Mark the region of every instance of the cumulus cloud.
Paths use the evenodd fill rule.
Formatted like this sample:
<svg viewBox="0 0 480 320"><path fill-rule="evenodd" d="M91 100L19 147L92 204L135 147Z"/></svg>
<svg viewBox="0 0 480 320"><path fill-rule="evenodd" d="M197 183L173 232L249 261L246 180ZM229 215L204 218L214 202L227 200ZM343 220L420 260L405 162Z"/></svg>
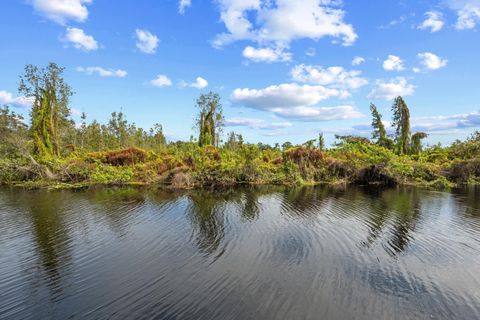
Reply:
<svg viewBox="0 0 480 320"><path fill-rule="evenodd" d="M475 28L480 21L480 0L447 0L449 7L457 13L457 21L455 25L456 29L459 30L471 29Z"/></svg>
<svg viewBox="0 0 480 320"><path fill-rule="evenodd" d="M360 77L361 73L360 71L348 71L339 66L330 67L325 69L320 66L314 66L302 64L294 67L291 71L292 78L296 81L304 83L307 83L319 85L324 85L341 88L354 89L360 88L368 84L368 81L364 78Z"/></svg>
<svg viewBox="0 0 480 320"><path fill-rule="evenodd" d="M413 95L415 90L415 86L408 83L407 79L403 77L398 77L389 81L377 80L375 86L367 97L368 99L375 100L392 100L398 96L408 96Z"/></svg>
<svg viewBox="0 0 480 320"><path fill-rule="evenodd" d="M362 57L356 56L358 57L354 57L353 61L352 59L352 64L353 66L357 66L362 64L365 63L365 59Z"/></svg>
<svg viewBox="0 0 480 320"><path fill-rule="evenodd" d="M180 0L179 3L179 12L180 14L184 14L186 9L186 8L190 7L191 3L191 0Z"/></svg>
<svg viewBox="0 0 480 320"><path fill-rule="evenodd" d="M206 88L208 85L209 84L207 80L201 77L197 77L195 82L191 83L184 81L183 80L179 82L180 87L184 88L189 87L193 88L202 89Z"/></svg>
<svg viewBox="0 0 480 320"><path fill-rule="evenodd" d="M80 67L80 66L75 69L79 72L81 72L89 75L96 74L97 74L102 77L115 77L122 78L126 76L127 76L127 72L125 70L119 69L106 69L102 67L95 66L91 67Z"/></svg>
<svg viewBox="0 0 480 320"><path fill-rule="evenodd" d="M425 13L426 18L418 27L418 28L424 30L429 28L432 33L440 31L443 27L445 23L444 20L443 15L441 12L435 11L429 11Z"/></svg>
<svg viewBox="0 0 480 320"><path fill-rule="evenodd" d="M257 49L250 46L247 46L243 51L243 56L246 58L255 62L268 62L266 63L278 62L291 61L291 53L286 52L281 48L274 48L276 49L268 48L261 48Z"/></svg>
<svg viewBox="0 0 480 320"><path fill-rule="evenodd" d="M270 110L274 108L287 108L301 106L311 106L329 98L336 97L340 97L345 93L339 90L327 88L323 86L300 85L293 83L289 84L273 85L263 89L251 89L247 88L239 89L241 88L235 89L232 95L232 101L254 109L263 110Z"/></svg>
<svg viewBox="0 0 480 320"><path fill-rule="evenodd" d="M399 57L394 55L389 55L387 59L383 62L383 66L384 70L389 71L401 71L405 69L403 60Z"/></svg>
<svg viewBox="0 0 480 320"><path fill-rule="evenodd" d="M87 18L89 13L86 5L91 4L93 0L33 0L32 4L35 11L53 21L62 25L64 25L67 21L72 20L79 22L84 22Z"/></svg>
<svg viewBox="0 0 480 320"><path fill-rule="evenodd" d="M221 14L220 18L228 31L217 36L213 43L217 48L232 42L240 40L249 40L261 43L273 43L282 47L287 47L292 40L306 38L317 40L324 37L329 36L342 39L344 45L352 45L358 37L351 25L344 22L345 12L337 6L341 1L325 0L219 0Z"/></svg>
<svg viewBox="0 0 480 320"><path fill-rule="evenodd" d="M16 97L11 93L4 90L0 90L0 105L8 105L13 106L19 108L28 108L32 106L33 100L32 98L22 97Z"/></svg>
<svg viewBox="0 0 480 320"><path fill-rule="evenodd" d="M448 62L448 60L443 59L438 56L434 54L429 52L424 52L426 53L421 53L417 55L417 56L420 61L420 62L426 70L436 70L442 68L446 66Z"/></svg>
<svg viewBox="0 0 480 320"><path fill-rule="evenodd" d="M243 118L230 118L225 120L224 124L228 127L248 127L252 129L271 130L288 128L293 125L289 122L267 122L261 119Z"/></svg>
<svg viewBox="0 0 480 320"><path fill-rule="evenodd" d="M322 101L331 98L342 98L348 96L348 93L343 90L328 88L318 85L314 86L310 85L300 85L294 83L290 84L285 84L275 85L262 89L251 89L247 88L234 90L231 97L232 102L248 108L264 111L272 112L274 115L285 118L303 121L322 121L357 118L362 117L361 113L357 111L355 107L350 106L328 107L328 108L315 106Z"/></svg>
<svg viewBox="0 0 480 320"><path fill-rule="evenodd" d="M206 88L208 85L208 81L205 79L201 77L197 77L195 82L189 85L189 86L194 88L201 89Z"/></svg>
<svg viewBox="0 0 480 320"><path fill-rule="evenodd" d="M170 86L172 85L172 81L168 78L168 76L161 74L160 74L154 79L149 81L152 86L159 87L165 87Z"/></svg>
<svg viewBox="0 0 480 320"><path fill-rule="evenodd" d="M71 44L77 49L85 51L96 51L99 47L98 43L93 36L85 34L85 32L81 29L68 27L67 31L62 40L67 44Z"/></svg>
<svg viewBox="0 0 480 320"><path fill-rule="evenodd" d="M136 29L136 39L137 37L136 47L141 51L148 54L153 54L155 53L158 46L159 40L157 36L146 30Z"/></svg>

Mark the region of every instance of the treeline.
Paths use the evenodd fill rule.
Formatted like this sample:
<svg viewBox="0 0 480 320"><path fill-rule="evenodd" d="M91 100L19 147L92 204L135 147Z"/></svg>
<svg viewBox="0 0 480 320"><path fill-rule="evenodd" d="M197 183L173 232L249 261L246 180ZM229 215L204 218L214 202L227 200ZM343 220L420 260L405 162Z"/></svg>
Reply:
<svg viewBox="0 0 480 320"><path fill-rule="evenodd" d="M374 103L370 106L373 130L371 139L357 136L337 135L334 147L326 148L323 134L300 145L287 142L275 145L246 143L240 134L231 131L222 142L224 120L220 95L216 93L201 94L196 103L197 114L195 125L198 135L187 141L167 142L161 124L156 124L148 131L128 122L123 112L113 112L108 122L102 124L94 120L89 122L85 113L81 114L80 123L75 123L71 117L70 101L73 91L63 78L64 69L52 63L43 69L28 64L20 78L19 92L32 102L29 124L21 115L6 106L0 107L0 183L31 185L71 185L145 183L164 183L179 187L240 184L347 183L417 184L429 186L446 187L462 184L475 184L480 182L480 132L465 141L458 141L448 147L432 146L424 149L422 142L428 135L422 132L411 132L410 111L402 97L397 97L392 106L391 133L385 126L381 115Z"/></svg>

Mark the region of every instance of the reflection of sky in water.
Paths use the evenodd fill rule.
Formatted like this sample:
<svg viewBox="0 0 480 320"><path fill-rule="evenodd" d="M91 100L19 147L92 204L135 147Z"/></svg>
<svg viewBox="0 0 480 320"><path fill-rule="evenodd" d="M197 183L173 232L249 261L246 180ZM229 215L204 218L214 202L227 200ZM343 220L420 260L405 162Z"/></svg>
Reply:
<svg viewBox="0 0 480 320"><path fill-rule="evenodd" d="M120 189L52 192L0 189L0 270L0 318L51 317L57 318L78 317L105 318L109 317L216 318L220 319L279 318L394 318L447 318L468 319L478 318L480 302L479 289L480 239L479 192L442 193L410 188L385 190L351 189L263 187L209 192L203 191L176 192L165 190Z"/></svg>

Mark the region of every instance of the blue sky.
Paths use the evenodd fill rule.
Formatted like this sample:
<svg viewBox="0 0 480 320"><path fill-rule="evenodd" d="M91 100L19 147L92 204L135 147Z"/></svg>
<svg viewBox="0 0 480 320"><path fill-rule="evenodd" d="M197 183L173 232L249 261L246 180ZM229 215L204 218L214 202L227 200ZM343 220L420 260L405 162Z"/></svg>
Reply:
<svg viewBox="0 0 480 320"><path fill-rule="evenodd" d="M201 92L216 91L222 96L227 132L233 130L243 134L247 141L271 143L289 141L299 144L324 132L328 142L333 141L333 133L369 135L369 102L377 104L388 126L392 101L396 95L403 95L411 110L413 131L428 131L430 143L448 143L457 138L463 138L480 128L480 35L480 0L385 1L381 0L356 1L352 0L148 0L126 1L88 0L7 0L0 3L0 35L3 43L0 53L0 104L10 104L19 112L28 113L28 101L17 95L18 77L27 63L44 66L51 61L67 68L65 77L76 93L72 99L73 117L84 111L90 119L106 122L111 112L122 110L130 120L146 129L159 121L170 139L189 139L195 115L194 101Z"/></svg>

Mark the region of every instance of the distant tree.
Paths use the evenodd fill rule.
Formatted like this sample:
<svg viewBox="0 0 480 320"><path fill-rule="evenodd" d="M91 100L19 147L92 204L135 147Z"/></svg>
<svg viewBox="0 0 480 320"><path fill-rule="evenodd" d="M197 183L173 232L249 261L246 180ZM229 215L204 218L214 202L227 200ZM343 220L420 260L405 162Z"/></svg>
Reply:
<svg viewBox="0 0 480 320"><path fill-rule="evenodd" d="M199 132L199 146L212 145L217 146L219 142L219 136L223 123L222 107L219 94L212 92L200 95L196 102L196 105L199 110L199 114L196 122Z"/></svg>
<svg viewBox="0 0 480 320"><path fill-rule="evenodd" d="M80 148L83 150L85 146L85 136L87 128L87 124L86 122L87 116L85 112L82 112L81 117L81 122L79 132L80 130Z"/></svg>
<svg viewBox="0 0 480 320"><path fill-rule="evenodd" d="M314 139L312 139L307 141L303 144L303 148L304 147L308 149L313 149L315 146L316 140Z"/></svg>
<svg viewBox="0 0 480 320"><path fill-rule="evenodd" d="M237 134L233 131L231 131L228 135L227 140L225 144L226 147L231 150L235 150L239 148L243 143L243 139L241 135L239 134Z"/></svg>
<svg viewBox="0 0 480 320"><path fill-rule="evenodd" d="M395 100L392 106L393 119L392 124L396 129L396 134L395 139L397 150L399 154L409 154L410 144L410 114L409 109L402 97L398 96Z"/></svg>
<svg viewBox="0 0 480 320"><path fill-rule="evenodd" d="M325 142L323 133L320 133L319 136L318 142L319 146L319 150L323 151L324 149L325 151Z"/></svg>
<svg viewBox="0 0 480 320"><path fill-rule="evenodd" d="M54 63L50 63L46 68L39 68L33 65L26 65L24 73L20 78L19 92L33 101L31 113L31 127L34 143L34 154L40 157L57 157L60 153L60 129L71 124L68 119L70 115L69 101L73 93L71 88L64 80L62 76L64 69Z"/></svg>
<svg viewBox="0 0 480 320"><path fill-rule="evenodd" d="M370 140L367 138L358 136L350 135L335 135L335 139L340 140L334 144L338 146L343 146L349 144L371 144Z"/></svg>
<svg viewBox="0 0 480 320"><path fill-rule="evenodd" d="M293 144L290 142L288 141L282 144L282 150L284 151L289 149L293 147Z"/></svg>
<svg viewBox="0 0 480 320"><path fill-rule="evenodd" d="M0 107L0 158L5 158L28 154L28 128L24 121L24 117L10 110L8 106Z"/></svg>
<svg viewBox="0 0 480 320"><path fill-rule="evenodd" d="M164 134L162 125L158 123L155 123L153 127L153 128L150 129L150 141L151 139L150 147L153 149L157 149L166 145L166 139Z"/></svg>
<svg viewBox="0 0 480 320"><path fill-rule="evenodd" d="M414 154L418 154L422 152L422 140L426 138L429 135L423 132L418 132L414 134L413 134L411 138L411 153Z"/></svg>

